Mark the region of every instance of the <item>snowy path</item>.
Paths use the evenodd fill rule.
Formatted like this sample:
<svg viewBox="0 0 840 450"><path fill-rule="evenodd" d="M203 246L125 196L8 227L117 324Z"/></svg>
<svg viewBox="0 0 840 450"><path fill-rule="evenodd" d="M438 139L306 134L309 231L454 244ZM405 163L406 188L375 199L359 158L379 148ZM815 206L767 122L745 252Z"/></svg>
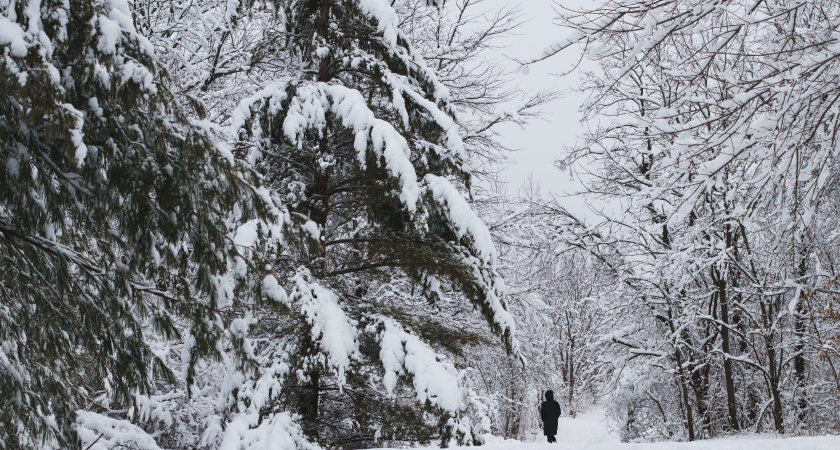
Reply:
<svg viewBox="0 0 840 450"><path fill-rule="evenodd" d="M558 444L542 443L543 436L538 436L540 442L526 442L497 440L481 448L488 450L648 450L821 450L840 450L840 436L777 438L771 435L754 436L724 439L699 441L688 443L667 442L649 443L621 443L617 437L609 432L604 419L604 411L594 410L574 418L561 416L557 438Z"/></svg>
<svg viewBox="0 0 840 450"><path fill-rule="evenodd" d="M608 427L604 419L604 411L600 409L594 409L575 418L564 416L560 418L558 426L558 444L553 445L542 441L546 438L541 434L535 437L536 442L499 441L486 446L487 450L515 448L519 450L534 450L553 449L557 450L576 449L605 449L624 448L628 444L622 444L617 437L609 432Z"/></svg>
<svg viewBox="0 0 840 450"><path fill-rule="evenodd" d="M558 443L562 442L572 444L584 446L580 448L591 448L597 445L606 445L609 449L621 444L619 438L610 432L605 421L605 412L601 409L594 409L586 413L581 414L574 418L566 416L560 418L558 429Z"/></svg>
<svg viewBox="0 0 840 450"><path fill-rule="evenodd" d="M502 441L486 446L484 450L613 450L665 450L669 449L682 450L840 450L840 436L814 437L777 438L771 435L700 441L688 443L667 442L651 443L621 443L617 436L609 432L608 427L604 420L604 411L597 409L575 417L561 417L557 436L558 444L550 444L543 442L532 442ZM544 439L543 435L537 438Z"/></svg>

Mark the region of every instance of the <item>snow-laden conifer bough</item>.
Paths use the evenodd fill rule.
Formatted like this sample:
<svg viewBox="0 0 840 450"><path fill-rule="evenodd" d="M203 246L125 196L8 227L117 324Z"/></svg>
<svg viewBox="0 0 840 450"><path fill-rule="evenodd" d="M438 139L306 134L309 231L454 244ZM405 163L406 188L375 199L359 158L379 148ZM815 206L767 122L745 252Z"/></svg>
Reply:
<svg viewBox="0 0 840 450"><path fill-rule="evenodd" d="M50 1L0 1L0 75L3 85L0 130L0 250L0 391L6 400L0 415L0 440L11 447L108 449L115 448L319 448L355 439L372 445L384 440L477 442L479 432L468 413L473 396L463 384L466 372L446 352L477 340L474 334L444 341L428 329L451 333L447 319L416 315L435 302L443 311L477 310L514 359L519 349L491 234L467 200L471 179L465 122L459 121L451 93L402 30L392 2L381 0L257 3L208 0L159 8L156 2L109 0ZM214 97L216 82L233 73L250 78L246 88ZM221 58L223 48L250 40L258 44L230 59ZM266 65L221 67L247 54ZM202 48L200 32L217 51L197 60L193 50ZM263 25L264 34L255 36L242 23ZM402 291L402 296L375 296L382 289Z"/></svg>

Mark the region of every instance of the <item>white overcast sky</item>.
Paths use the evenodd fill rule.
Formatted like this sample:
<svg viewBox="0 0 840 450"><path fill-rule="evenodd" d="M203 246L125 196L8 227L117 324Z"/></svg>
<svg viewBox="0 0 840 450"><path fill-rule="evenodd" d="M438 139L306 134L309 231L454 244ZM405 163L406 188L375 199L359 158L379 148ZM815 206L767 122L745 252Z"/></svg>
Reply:
<svg viewBox="0 0 840 450"><path fill-rule="evenodd" d="M572 146L582 130L578 108L584 97L579 93L570 91L578 85L578 74L574 72L564 77L554 75L570 70L578 60L579 53L574 48L544 61L531 65L527 75L518 72L515 81L525 90L555 89L566 92L562 97L543 108L544 114L543 120L534 120L523 128L513 125L507 125L501 129L503 142L509 146L520 150L510 156L514 163L502 174L508 183L508 191L515 194L530 176L542 186L542 192L562 196L579 190L580 185L571 178L568 172L562 172L555 167L554 162L562 154L564 146ZM516 35L505 39L506 48L501 50L500 60L508 71L517 71L519 65L508 58L526 60L536 56L551 43L564 37L570 32L554 24L558 3L553 0L524 0L520 2L501 0L485 0L490 8L508 7L518 3L525 22ZM576 210L585 215L584 206L581 199L562 199L570 210ZM574 8L593 3L593 0L561 0L564 6Z"/></svg>

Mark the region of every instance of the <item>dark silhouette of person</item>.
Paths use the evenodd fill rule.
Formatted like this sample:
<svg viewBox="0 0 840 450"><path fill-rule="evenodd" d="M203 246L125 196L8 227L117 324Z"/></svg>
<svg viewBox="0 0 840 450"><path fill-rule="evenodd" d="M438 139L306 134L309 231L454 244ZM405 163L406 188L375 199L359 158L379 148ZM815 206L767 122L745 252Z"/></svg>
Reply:
<svg viewBox="0 0 840 450"><path fill-rule="evenodd" d="M557 443L555 436L556 436L558 427L558 420L561 414L561 409L559 403L554 400L554 394L552 390L548 390L545 394L546 399L541 405L539 410L543 426L544 435L546 435L549 443Z"/></svg>

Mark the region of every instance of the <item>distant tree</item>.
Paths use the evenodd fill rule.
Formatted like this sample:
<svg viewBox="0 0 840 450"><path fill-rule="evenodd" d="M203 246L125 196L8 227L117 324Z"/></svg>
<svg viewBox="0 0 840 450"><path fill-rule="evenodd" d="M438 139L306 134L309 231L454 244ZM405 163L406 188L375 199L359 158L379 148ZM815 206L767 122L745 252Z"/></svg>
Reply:
<svg viewBox="0 0 840 450"><path fill-rule="evenodd" d="M836 39L837 6L828 2L673 1L609 2L593 10L567 11L560 22L572 31L569 37L552 44L535 62L579 43L598 68L585 76L583 89L590 94L583 108L588 118L599 118L599 123L560 165L586 164L589 194L609 197L623 206L620 217L605 215L599 238L586 243L592 250L607 244L623 255L626 281L635 287L658 325L644 330L625 342L631 352L649 352L650 364L673 367L680 398L666 400L678 408L663 408L663 422L669 409L680 411L689 440L718 433L715 423L726 423L722 430L759 429L767 420L778 433L821 413L809 408L808 374L832 374L834 361L820 362L806 344L822 335L801 293L830 279L833 274L820 271L834 241L821 230L832 220L833 210L826 200L836 187L837 107L833 94L838 74ZM727 394L721 404L709 392L710 380L721 380ZM654 345L636 345L652 331L660 332ZM666 341L670 347L668 360L656 355Z"/></svg>

